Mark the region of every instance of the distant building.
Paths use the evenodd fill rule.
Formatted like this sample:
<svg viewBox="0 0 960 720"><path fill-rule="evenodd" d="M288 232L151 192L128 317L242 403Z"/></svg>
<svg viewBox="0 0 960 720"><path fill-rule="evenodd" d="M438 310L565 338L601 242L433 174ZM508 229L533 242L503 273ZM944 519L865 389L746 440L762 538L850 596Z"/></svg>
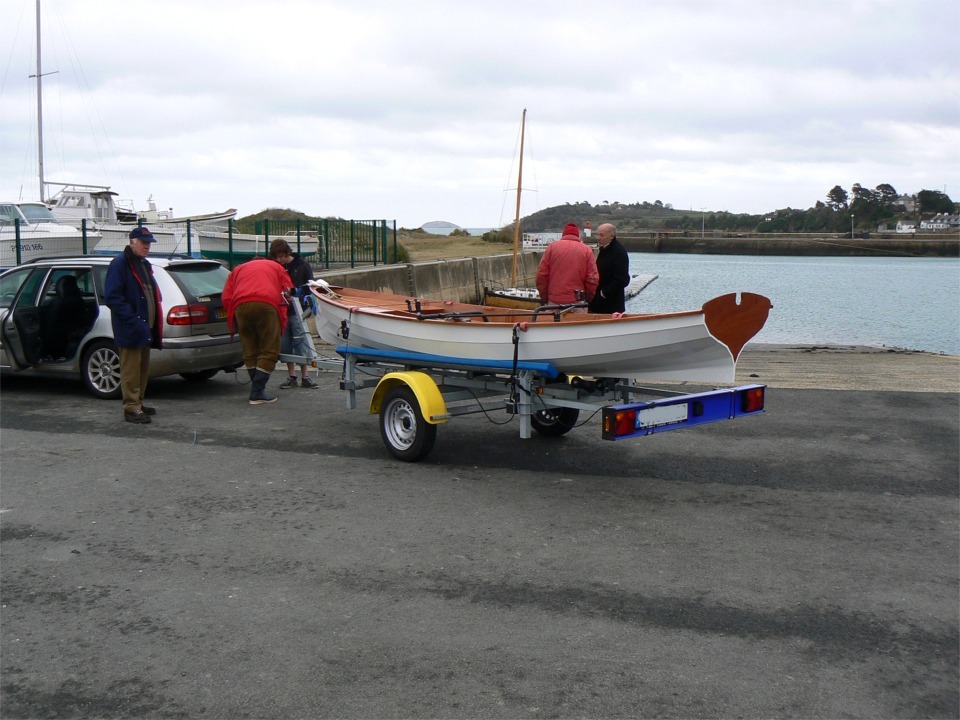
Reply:
<svg viewBox="0 0 960 720"><path fill-rule="evenodd" d="M902 234L912 234L916 233L916 223L912 220L901 220L897 222L896 232Z"/></svg>
<svg viewBox="0 0 960 720"><path fill-rule="evenodd" d="M948 231L960 227L960 215L952 215L945 213L940 213L927 220L921 221L920 226L921 230L938 231Z"/></svg>
<svg viewBox="0 0 960 720"><path fill-rule="evenodd" d="M898 197L895 202L896 205L901 205L906 212L914 212L916 209L916 196L904 194Z"/></svg>

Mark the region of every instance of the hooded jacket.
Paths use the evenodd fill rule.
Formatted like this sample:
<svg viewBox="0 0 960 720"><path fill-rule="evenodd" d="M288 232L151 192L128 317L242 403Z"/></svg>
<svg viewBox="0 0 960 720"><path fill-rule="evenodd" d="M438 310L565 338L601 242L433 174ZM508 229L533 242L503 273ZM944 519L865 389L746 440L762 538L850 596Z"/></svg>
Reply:
<svg viewBox="0 0 960 720"><path fill-rule="evenodd" d="M565 304L578 302L575 291L583 291L583 299L589 302L594 296L598 283L598 272L592 249L580 241L577 237L565 235L548 246L538 267L536 278L537 289L543 302L553 304Z"/></svg>

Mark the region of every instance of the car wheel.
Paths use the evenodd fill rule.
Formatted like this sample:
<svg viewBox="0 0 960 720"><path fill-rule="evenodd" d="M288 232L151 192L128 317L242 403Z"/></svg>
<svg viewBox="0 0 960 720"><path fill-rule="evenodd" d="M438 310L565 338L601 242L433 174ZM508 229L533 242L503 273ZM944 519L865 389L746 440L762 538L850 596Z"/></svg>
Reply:
<svg viewBox="0 0 960 720"><path fill-rule="evenodd" d="M88 390L97 397L103 399L118 399L121 395L120 357L117 347L111 341L101 340L94 343L88 347L84 353L81 368L81 376Z"/></svg>
<svg viewBox="0 0 960 720"><path fill-rule="evenodd" d="M185 380L191 382L200 382L208 380L214 377L219 372L218 368L203 371L182 373L179 375Z"/></svg>

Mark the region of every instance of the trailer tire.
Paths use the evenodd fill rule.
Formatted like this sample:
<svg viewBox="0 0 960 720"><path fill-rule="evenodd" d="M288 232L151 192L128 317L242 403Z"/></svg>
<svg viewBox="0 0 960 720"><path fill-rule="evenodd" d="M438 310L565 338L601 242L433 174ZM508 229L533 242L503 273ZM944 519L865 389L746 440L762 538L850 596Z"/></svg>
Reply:
<svg viewBox="0 0 960 720"><path fill-rule="evenodd" d="M415 462L420 460L432 450L436 438L437 426L426 422L415 394L407 385L398 385L388 391L384 399L379 413L381 437L389 452L397 459L408 462Z"/></svg>
<svg viewBox="0 0 960 720"><path fill-rule="evenodd" d="M579 416L579 409L564 407L562 408L552 408L539 411L531 415L531 427L542 435L550 437L558 437L565 434L575 427Z"/></svg>

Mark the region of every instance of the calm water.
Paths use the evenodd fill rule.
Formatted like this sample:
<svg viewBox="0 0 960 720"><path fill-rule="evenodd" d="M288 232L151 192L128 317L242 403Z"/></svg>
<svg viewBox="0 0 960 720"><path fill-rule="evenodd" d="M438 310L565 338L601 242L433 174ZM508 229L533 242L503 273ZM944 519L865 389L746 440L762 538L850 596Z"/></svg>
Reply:
<svg viewBox="0 0 960 720"><path fill-rule="evenodd" d="M748 291L768 296L774 305L764 329L754 338L754 342L786 344L849 344L894 347L960 355L960 259L822 258L681 255L630 253L631 272L659 274L659 278L626 305L629 312L660 312L691 309L716 296L731 292Z"/></svg>

